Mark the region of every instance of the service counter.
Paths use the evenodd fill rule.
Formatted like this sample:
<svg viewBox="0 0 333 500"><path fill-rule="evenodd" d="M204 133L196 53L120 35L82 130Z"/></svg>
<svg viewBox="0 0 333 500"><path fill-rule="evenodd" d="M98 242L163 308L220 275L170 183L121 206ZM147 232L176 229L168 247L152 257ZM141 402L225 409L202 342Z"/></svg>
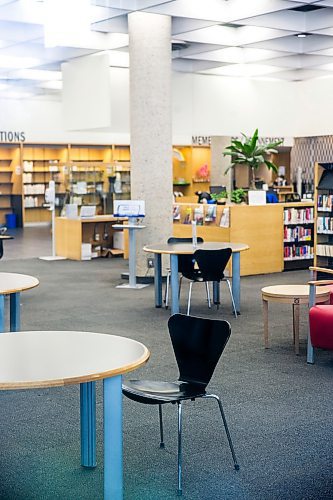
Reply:
<svg viewBox="0 0 333 500"><path fill-rule="evenodd" d="M216 217L212 218L209 211L213 205L206 204L176 203L174 207L174 215L179 216L178 220L174 220L173 235L177 237L190 237L192 233L191 220L197 220L197 235L209 241L241 242L249 245L250 249L241 256L241 275L250 275L280 272L296 263L297 268L306 268L313 263L313 202L308 202L268 204L261 206L237 205L216 205ZM298 235L292 237L286 230L293 231ZM204 210L202 218L199 210ZM306 232L304 237L304 227ZM306 254L305 249L309 250Z"/></svg>
<svg viewBox="0 0 333 500"><path fill-rule="evenodd" d="M55 223L56 255L62 256L74 260L84 260L89 258L89 248L93 258L95 256L121 255L125 258L128 258L128 237L127 233L113 228L113 224L127 223L128 219L125 217L115 217L112 215L101 215L99 216L84 218L76 218L56 217ZM117 238L114 235L122 235L122 244L116 243Z"/></svg>

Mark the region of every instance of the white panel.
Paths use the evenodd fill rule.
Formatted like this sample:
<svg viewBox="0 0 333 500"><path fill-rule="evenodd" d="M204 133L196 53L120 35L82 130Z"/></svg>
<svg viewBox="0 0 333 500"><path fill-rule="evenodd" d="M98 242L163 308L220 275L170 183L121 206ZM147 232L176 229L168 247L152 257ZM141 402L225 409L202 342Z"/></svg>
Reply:
<svg viewBox="0 0 333 500"><path fill-rule="evenodd" d="M109 127L111 123L111 107L109 61L108 54L103 55L90 56L77 59L62 65L63 81L63 107L65 128L69 130L79 130Z"/></svg>

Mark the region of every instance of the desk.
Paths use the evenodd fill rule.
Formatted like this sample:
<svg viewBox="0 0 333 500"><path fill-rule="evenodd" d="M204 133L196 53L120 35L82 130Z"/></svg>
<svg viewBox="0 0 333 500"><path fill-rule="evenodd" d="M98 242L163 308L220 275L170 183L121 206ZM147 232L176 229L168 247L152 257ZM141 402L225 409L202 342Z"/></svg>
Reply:
<svg viewBox="0 0 333 500"><path fill-rule="evenodd" d="M5 328L5 295L10 295L10 331L16 331L20 330L20 292L31 289L39 285L39 280L33 276L14 273L8 273L0 272L0 332L4 332Z"/></svg>
<svg viewBox="0 0 333 500"><path fill-rule="evenodd" d="M262 294L263 308L264 332L264 343L266 350L269 346L268 321L268 302L275 302L292 304L293 308L293 336L295 348L295 353L299 355L299 306L302 304L309 304L310 285L276 285L265 287L261 290ZM318 302L322 303L329 302L330 296L330 287L321 287L317 289L315 302L318 303Z"/></svg>
<svg viewBox="0 0 333 500"><path fill-rule="evenodd" d="M70 219L65 217L57 217L55 221L55 229L56 255L65 257L74 260L82 260L82 243L89 243L95 246L112 246L113 223L127 221L127 217L115 217L112 215L101 215L96 217ZM96 242L94 235L97 231L100 239ZM127 258L127 250L125 242L124 258ZM108 238L104 241L104 233L108 234Z"/></svg>
<svg viewBox="0 0 333 500"><path fill-rule="evenodd" d="M0 336L0 390L43 388L80 384L81 408L81 465L90 467L96 465L95 458L95 381L103 380L104 412L104 500L121 500L123 491L122 464L122 374L132 371L145 363L150 355L146 347L137 341L112 335L73 331L65 332L49 331L35 332L5 333Z"/></svg>
<svg viewBox="0 0 333 500"><path fill-rule="evenodd" d="M127 284L118 285L116 288L122 288L141 289L149 285L141 284L136 284L136 241L135 234L137 230L143 229L147 226L143 225L130 223L132 224L114 224L112 227L119 230L125 230L125 229L129 231L129 283Z"/></svg>
<svg viewBox="0 0 333 500"><path fill-rule="evenodd" d="M178 271L178 255L185 254L193 254L195 250L200 249L214 250L228 248L232 248L232 289L237 312L240 313L240 252L249 249L248 245L242 243L208 242L199 244L194 248L191 243L181 244L161 244L145 246L144 251L154 254L155 259L155 274L154 278L155 290L155 307L162 307L162 266L161 258L162 254L166 254L170 255L171 280L171 314L179 313L179 294ZM218 294L220 290L215 287L216 300L219 301Z"/></svg>

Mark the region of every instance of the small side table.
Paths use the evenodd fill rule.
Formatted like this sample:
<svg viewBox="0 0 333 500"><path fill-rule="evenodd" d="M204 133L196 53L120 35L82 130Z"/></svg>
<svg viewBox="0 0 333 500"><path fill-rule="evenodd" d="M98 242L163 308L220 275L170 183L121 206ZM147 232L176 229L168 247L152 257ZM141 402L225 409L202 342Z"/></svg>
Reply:
<svg viewBox="0 0 333 500"><path fill-rule="evenodd" d="M268 302L275 302L292 304L293 308L293 336L295 348L295 354L299 354L299 309L300 304L308 304L309 300L309 292L310 288L309 285L276 285L262 288L263 313L264 327L264 343L266 350L269 346L268 319ZM316 295L316 303L324 303L329 302L330 294L330 289L327 287L318 287Z"/></svg>
<svg viewBox="0 0 333 500"><path fill-rule="evenodd" d="M147 226L143 225L130 223L132 224L115 224L111 227L114 229L119 229L123 230L125 229L129 231L129 283L116 286L116 288L141 289L149 285L146 284L137 284L136 281L136 230L144 229Z"/></svg>

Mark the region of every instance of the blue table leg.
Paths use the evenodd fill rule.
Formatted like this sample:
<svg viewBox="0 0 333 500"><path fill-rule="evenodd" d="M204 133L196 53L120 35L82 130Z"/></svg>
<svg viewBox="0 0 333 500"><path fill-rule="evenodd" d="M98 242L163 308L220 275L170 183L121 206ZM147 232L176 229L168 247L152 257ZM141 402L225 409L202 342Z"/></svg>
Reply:
<svg viewBox="0 0 333 500"><path fill-rule="evenodd" d="M5 331L5 297L2 293L0 296L0 333Z"/></svg>
<svg viewBox="0 0 333 500"><path fill-rule="evenodd" d="M129 231L129 286L132 288L136 288L136 245L135 230L130 228Z"/></svg>
<svg viewBox="0 0 333 500"><path fill-rule="evenodd" d="M159 254L155 253L154 258L154 275L155 297L155 307L157 308L161 308L162 306L162 258L161 254Z"/></svg>
<svg viewBox="0 0 333 500"><path fill-rule="evenodd" d="M14 293L10 295L10 331L15 332L19 331L20 329L20 293Z"/></svg>
<svg viewBox="0 0 333 500"><path fill-rule="evenodd" d="M232 290L237 314L240 314L240 252L233 252L232 255Z"/></svg>
<svg viewBox="0 0 333 500"><path fill-rule="evenodd" d="M220 282L213 282L213 302L215 305L219 305L220 303Z"/></svg>
<svg viewBox="0 0 333 500"><path fill-rule="evenodd" d="M309 325L308 324L308 328L307 349L307 363L312 364L314 364L314 350L311 341ZM316 297L316 289L315 285L310 285L309 298L309 309L313 306L315 305Z"/></svg>
<svg viewBox="0 0 333 500"><path fill-rule="evenodd" d="M96 399L95 395L96 387L96 382L80 383L80 406L81 428L81 465L88 468L96 467Z"/></svg>
<svg viewBox="0 0 333 500"><path fill-rule="evenodd" d="M104 500L122 500L123 496L123 462L122 439L122 377L120 375L109 378L103 380L104 404Z"/></svg>
<svg viewBox="0 0 333 500"><path fill-rule="evenodd" d="M171 313L172 315L178 313L179 313L179 292L178 269L178 255L176 254L170 254L170 260L171 276L170 280L171 284Z"/></svg>

